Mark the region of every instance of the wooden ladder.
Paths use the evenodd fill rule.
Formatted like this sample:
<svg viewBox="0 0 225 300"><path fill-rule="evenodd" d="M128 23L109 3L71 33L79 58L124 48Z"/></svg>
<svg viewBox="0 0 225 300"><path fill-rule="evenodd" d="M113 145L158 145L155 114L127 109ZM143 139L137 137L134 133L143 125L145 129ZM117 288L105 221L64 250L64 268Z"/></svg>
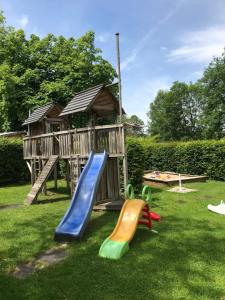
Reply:
<svg viewBox="0 0 225 300"><path fill-rule="evenodd" d="M53 170L59 159L59 156L53 155L55 156L50 156L49 160L47 162L37 178L36 181L32 187L31 190L27 196L25 200L25 204L30 204L34 203L37 198L43 187L50 175Z"/></svg>

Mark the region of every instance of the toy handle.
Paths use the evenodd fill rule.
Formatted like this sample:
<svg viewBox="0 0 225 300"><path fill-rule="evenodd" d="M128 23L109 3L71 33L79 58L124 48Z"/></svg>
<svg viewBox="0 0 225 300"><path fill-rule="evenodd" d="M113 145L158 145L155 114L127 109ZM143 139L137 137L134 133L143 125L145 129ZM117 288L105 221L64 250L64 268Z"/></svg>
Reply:
<svg viewBox="0 0 225 300"><path fill-rule="evenodd" d="M145 185L142 190L142 199L146 201L148 203L152 202L151 201L151 190L149 186L147 185Z"/></svg>
<svg viewBox="0 0 225 300"><path fill-rule="evenodd" d="M125 197L129 199L134 199L135 198L133 186L130 184L128 184L125 191Z"/></svg>

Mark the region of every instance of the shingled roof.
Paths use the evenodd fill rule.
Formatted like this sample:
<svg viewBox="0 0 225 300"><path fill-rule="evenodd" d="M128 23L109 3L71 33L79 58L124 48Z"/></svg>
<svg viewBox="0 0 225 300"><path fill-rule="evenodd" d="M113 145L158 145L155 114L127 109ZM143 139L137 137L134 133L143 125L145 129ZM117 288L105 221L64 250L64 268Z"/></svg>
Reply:
<svg viewBox="0 0 225 300"><path fill-rule="evenodd" d="M63 110L60 115L61 116L69 115L74 113L87 111L92 107L94 108L95 103L97 104L98 101L98 107L102 105L104 105L99 103L99 101L102 103L101 99L107 106L107 101L103 100L103 98L106 99L106 97L112 99L109 101L113 101L118 109L119 105L119 102L111 92L108 87L107 87L103 84L101 84L96 86L80 92L76 94ZM107 96L104 95L107 94Z"/></svg>
<svg viewBox="0 0 225 300"><path fill-rule="evenodd" d="M93 101L96 97L101 91L104 86L105 85L101 84L94 87L90 88L89 88L85 90L75 94L75 95L72 99L63 110L60 115L61 116L84 111L88 110L88 109Z"/></svg>
<svg viewBox="0 0 225 300"><path fill-rule="evenodd" d="M32 112L30 116L26 119L22 125L26 125L40 121L54 106L54 104L53 103L49 103L43 106L39 107Z"/></svg>

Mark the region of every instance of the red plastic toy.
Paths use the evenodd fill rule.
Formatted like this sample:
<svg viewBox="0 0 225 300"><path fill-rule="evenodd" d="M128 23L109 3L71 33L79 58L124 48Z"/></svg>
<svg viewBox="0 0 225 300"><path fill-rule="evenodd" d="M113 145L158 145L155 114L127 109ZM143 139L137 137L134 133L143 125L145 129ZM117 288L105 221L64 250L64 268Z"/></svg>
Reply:
<svg viewBox="0 0 225 300"><path fill-rule="evenodd" d="M161 217L156 213L151 211L150 212L149 206L147 203L142 212L142 217L139 221L139 224L144 225L150 229L151 231L152 227L152 221L160 222Z"/></svg>

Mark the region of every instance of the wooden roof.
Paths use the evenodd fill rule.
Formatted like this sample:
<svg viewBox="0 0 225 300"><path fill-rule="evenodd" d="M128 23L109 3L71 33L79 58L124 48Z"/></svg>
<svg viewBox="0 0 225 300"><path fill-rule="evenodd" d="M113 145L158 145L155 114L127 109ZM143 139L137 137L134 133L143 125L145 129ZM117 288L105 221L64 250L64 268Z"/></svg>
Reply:
<svg viewBox="0 0 225 300"><path fill-rule="evenodd" d="M103 116L108 114L115 110L119 113L119 102L107 86L101 84L96 86L80 92L76 94L63 110L60 115L61 116L72 114L79 112L83 112L87 111L91 109L97 113L98 115Z"/></svg>
<svg viewBox="0 0 225 300"><path fill-rule="evenodd" d="M30 116L26 119L22 125L26 125L37 122L41 121L52 109L53 108L59 105L52 103L46 103L48 104L39 107L32 112Z"/></svg>

